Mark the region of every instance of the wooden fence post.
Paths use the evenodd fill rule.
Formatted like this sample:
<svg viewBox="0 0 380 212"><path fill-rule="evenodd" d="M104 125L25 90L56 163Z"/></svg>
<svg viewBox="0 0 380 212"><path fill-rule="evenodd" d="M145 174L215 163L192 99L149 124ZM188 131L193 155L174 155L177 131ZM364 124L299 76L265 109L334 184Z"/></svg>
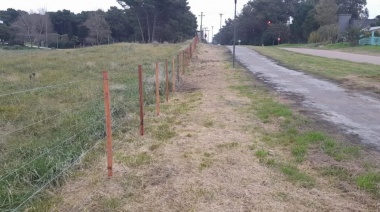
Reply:
<svg viewBox="0 0 380 212"><path fill-rule="evenodd" d="M158 116L160 113L160 99L159 90L160 86L159 77L159 65L157 61L156 63L156 115Z"/></svg>
<svg viewBox="0 0 380 212"><path fill-rule="evenodd" d="M107 158L107 162L108 176L111 177L113 173L112 166L113 161L112 160L112 133L111 122L110 101L109 82L108 73L107 71L103 71L103 81L104 101L105 110L106 126L106 138L107 142L106 144Z"/></svg>
<svg viewBox="0 0 380 212"><path fill-rule="evenodd" d="M190 49L190 58L192 58L193 51L193 47L192 49L193 42L192 42L189 47Z"/></svg>
<svg viewBox="0 0 380 212"><path fill-rule="evenodd" d="M185 72L185 51L182 51L182 61L181 59L182 63L182 76Z"/></svg>
<svg viewBox="0 0 380 212"><path fill-rule="evenodd" d="M175 92L175 60L173 57L172 62L172 92Z"/></svg>
<svg viewBox="0 0 380 212"><path fill-rule="evenodd" d="M144 136L144 102L143 91L142 74L142 65L139 65L138 67L139 85L140 107L140 135Z"/></svg>
<svg viewBox="0 0 380 212"><path fill-rule="evenodd" d="M179 87L180 84L180 54L178 54L177 57L177 83Z"/></svg>
<svg viewBox="0 0 380 212"><path fill-rule="evenodd" d="M168 103L169 99L169 81L168 66L168 61L167 58L165 62L166 74L166 100Z"/></svg>

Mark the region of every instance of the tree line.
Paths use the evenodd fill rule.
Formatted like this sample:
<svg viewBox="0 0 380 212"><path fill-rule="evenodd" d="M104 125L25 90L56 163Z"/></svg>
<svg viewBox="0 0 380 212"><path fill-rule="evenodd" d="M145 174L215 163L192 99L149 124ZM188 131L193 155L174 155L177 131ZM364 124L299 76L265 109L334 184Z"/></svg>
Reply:
<svg viewBox="0 0 380 212"><path fill-rule="evenodd" d="M369 15L368 10L364 7L367 3L366 0L250 0L243 8L236 19L237 29L237 40L241 40L241 44L258 45L275 45L279 43L300 43L335 42L340 37L344 38L348 36L338 35L337 14L351 14L354 19L366 19ZM228 18L220 32L214 36L215 43L219 43L220 37L222 45L233 44L233 25L234 21ZM377 25L380 26L380 14L377 18Z"/></svg>
<svg viewBox="0 0 380 212"><path fill-rule="evenodd" d="M85 11L76 14L68 10L60 10L56 12L48 12L43 9L36 11L27 12L10 8L6 10L0 11L0 18L3 22L0 26L0 39L3 44L7 43L10 45L22 45L26 44L59 48L74 48L78 46L96 45L107 44L117 42L139 42L143 43L160 42L180 42L191 38L195 35L197 26L195 15L191 13L187 0L164 0L160 1L148 0L125 0L123 1L116 1L125 9L119 9L116 7L111 7L106 11L99 10L95 11Z"/></svg>

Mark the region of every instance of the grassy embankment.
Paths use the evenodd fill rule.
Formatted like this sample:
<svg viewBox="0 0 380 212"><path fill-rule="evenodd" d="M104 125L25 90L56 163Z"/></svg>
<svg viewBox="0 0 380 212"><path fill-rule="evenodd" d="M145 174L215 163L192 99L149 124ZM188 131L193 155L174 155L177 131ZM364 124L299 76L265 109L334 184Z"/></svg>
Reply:
<svg viewBox="0 0 380 212"><path fill-rule="evenodd" d="M102 46L72 50L21 50L17 51L0 49L0 161L0 210L14 209L50 183L54 185L59 185L65 176L64 172L85 153L93 148L104 135L104 112L101 70L109 70L113 121L114 131L123 125L123 132L130 130L137 130L137 119L134 115L138 108L137 64L143 64L145 87L145 102L148 106L154 102L154 63L158 61L162 63L166 59L172 59L178 52L182 45L161 45L118 44L107 46ZM90 155L104 154L103 145L96 148Z"/></svg>
<svg viewBox="0 0 380 212"><path fill-rule="evenodd" d="M299 54L280 49L276 47L251 47L255 50L262 54L274 59L282 65L295 70L299 70L308 73L324 78L330 79L341 83L349 88L352 88L362 90L370 90L376 93L380 94L380 66L371 64L357 63L346 61Z"/></svg>

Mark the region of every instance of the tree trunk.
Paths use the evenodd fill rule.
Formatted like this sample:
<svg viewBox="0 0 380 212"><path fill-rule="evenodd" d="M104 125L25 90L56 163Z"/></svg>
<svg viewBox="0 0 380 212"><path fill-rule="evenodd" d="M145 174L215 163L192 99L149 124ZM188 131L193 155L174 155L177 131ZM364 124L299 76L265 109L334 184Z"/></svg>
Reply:
<svg viewBox="0 0 380 212"><path fill-rule="evenodd" d="M97 32L97 45L99 45L99 32Z"/></svg>
<svg viewBox="0 0 380 212"><path fill-rule="evenodd" d="M146 15L147 24L148 38L148 43L151 43L152 42L151 37L150 24L149 20L149 16L145 9L143 9Z"/></svg>
<svg viewBox="0 0 380 212"><path fill-rule="evenodd" d="M134 13L136 13L137 21L138 19L139 26L141 33L142 38L142 42L145 43L144 33L142 27L140 19L137 13L137 11Z"/></svg>
<svg viewBox="0 0 380 212"><path fill-rule="evenodd" d="M152 41L151 39L152 42L155 41L155 37L156 27L157 13L155 13L154 16L153 24L152 33Z"/></svg>

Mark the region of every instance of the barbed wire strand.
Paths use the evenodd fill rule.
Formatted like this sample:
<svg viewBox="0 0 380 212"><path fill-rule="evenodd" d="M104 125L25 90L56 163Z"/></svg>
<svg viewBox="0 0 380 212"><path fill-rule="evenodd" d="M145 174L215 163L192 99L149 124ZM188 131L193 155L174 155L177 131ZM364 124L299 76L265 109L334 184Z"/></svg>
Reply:
<svg viewBox="0 0 380 212"><path fill-rule="evenodd" d="M97 146L99 142L96 143L96 144L83 153L82 152L81 156L68 166L65 168L54 177L42 186L30 196L25 200L18 206L11 211L13 212L18 211L19 209L34 197L40 192L47 186L53 182L55 180L61 175L75 165L85 156Z"/></svg>
<svg viewBox="0 0 380 212"><path fill-rule="evenodd" d="M53 150L66 143L77 136L83 132L96 124L97 124L97 122L85 128L79 132L70 137L66 139L61 143L60 143L52 148L51 148L45 152L39 155L28 162L22 165L21 167L14 170L0 177L0 180L6 179L5 178L21 169L35 161L48 153L52 152ZM98 122L100 122L99 120Z"/></svg>
<svg viewBox="0 0 380 212"><path fill-rule="evenodd" d="M59 116L65 114L69 113L69 112L74 110L75 109L81 108L91 103L93 103L100 100L101 99L103 99L103 97L96 98L98 99L88 102L80 106L76 107L73 108L60 113L49 117L42 120L40 120L24 127L22 127L13 131L9 132L10 133L1 134L0 137L1 138L5 137L16 132L23 130L40 123L48 120Z"/></svg>
<svg viewBox="0 0 380 212"><path fill-rule="evenodd" d="M73 81L65 83L57 84L52 85L43 87L39 87L32 89L19 91L11 92L13 93L0 94L0 97L3 97L17 94L29 92L33 92L34 91L46 89L53 88L65 85L67 85L75 83L87 81L95 79L101 79L101 77L94 77L96 78L91 78L84 80Z"/></svg>

